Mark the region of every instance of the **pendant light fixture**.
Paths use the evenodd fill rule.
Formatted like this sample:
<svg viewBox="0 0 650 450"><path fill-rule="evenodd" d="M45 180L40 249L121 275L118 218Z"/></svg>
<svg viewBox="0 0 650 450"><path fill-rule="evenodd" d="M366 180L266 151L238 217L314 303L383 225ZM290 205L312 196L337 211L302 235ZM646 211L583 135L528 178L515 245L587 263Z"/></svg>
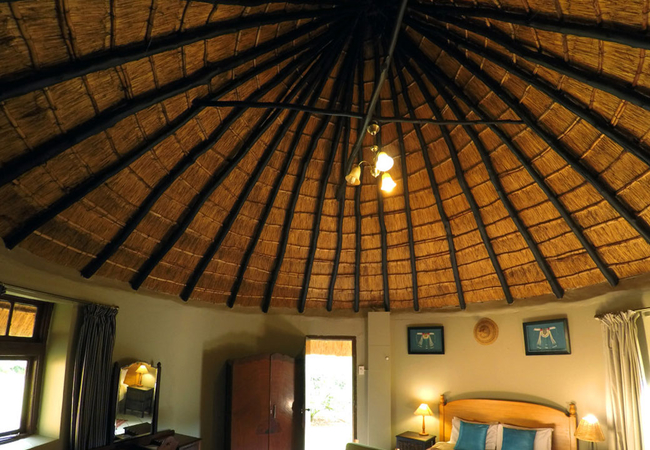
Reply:
<svg viewBox="0 0 650 450"><path fill-rule="evenodd" d="M373 145L370 149L374 155L374 160L372 164L365 161L361 161L352 167L349 174L345 178L349 186L358 186L361 182L361 171L363 163L370 166L372 176L376 178L381 175L381 190L385 192L391 192L396 185L395 182L387 171L393 167L395 160L385 152L380 150L379 146ZM370 135L375 136L379 131L379 123L373 122L368 126L367 131Z"/></svg>

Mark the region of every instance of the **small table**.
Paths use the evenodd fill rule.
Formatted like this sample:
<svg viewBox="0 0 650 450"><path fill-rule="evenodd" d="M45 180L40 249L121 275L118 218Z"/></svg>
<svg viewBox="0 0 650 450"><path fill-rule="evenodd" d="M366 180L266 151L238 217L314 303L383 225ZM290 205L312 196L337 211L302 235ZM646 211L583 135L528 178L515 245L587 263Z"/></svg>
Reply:
<svg viewBox="0 0 650 450"><path fill-rule="evenodd" d="M428 436L422 436L418 433L409 431L400 434L396 436L397 445L396 445L399 450L425 450L433 446L436 440L436 436L426 435Z"/></svg>
<svg viewBox="0 0 650 450"><path fill-rule="evenodd" d="M153 398L153 387L137 386L128 386L126 394L125 411L129 410L140 412L142 417L144 417L145 412L151 412L151 405Z"/></svg>

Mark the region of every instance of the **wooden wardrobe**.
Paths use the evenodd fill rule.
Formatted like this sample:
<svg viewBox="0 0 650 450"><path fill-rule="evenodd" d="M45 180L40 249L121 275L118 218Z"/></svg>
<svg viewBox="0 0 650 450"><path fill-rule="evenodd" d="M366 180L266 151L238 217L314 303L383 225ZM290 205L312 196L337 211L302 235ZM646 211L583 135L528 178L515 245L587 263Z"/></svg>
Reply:
<svg viewBox="0 0 650 450"><path fill-rule="evenodd" d="M296 390L296 380L297 372L295 360L287 356L278 354L267 354L229 361L227 388L229 394L227 411L226 434L227 447L231 450L294 450L303 447L303 432L301 420L302 405L297 401Z"/></svg>

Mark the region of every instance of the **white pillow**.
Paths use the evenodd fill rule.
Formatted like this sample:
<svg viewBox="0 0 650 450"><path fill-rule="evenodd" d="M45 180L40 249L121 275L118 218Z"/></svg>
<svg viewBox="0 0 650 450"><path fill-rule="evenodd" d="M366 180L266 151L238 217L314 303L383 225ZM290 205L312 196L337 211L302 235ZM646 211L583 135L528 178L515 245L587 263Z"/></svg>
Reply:
<svg viewBox="0 0 650 450"><path fill-rule="evenodd" d="M498 423L490 423L474 422L470 421L462 420L463 422L476 424L489 425L486 440L485 450L495 450L497 447ZM449 443L456 443L458 439L461 419L457 417L453 417L452 422L452 427L450 439Z"/></svg>
<svg viewBox="0 0 650 450"><path fill-rule="evenodd" d="M507 428L523 430L537 430L534 443L534 450L551 450L552 446L552 438L553 428L529 428L521 427L505 424L499 424L498 426L496 450L501 450L503 441L503 427Z"/></svg>

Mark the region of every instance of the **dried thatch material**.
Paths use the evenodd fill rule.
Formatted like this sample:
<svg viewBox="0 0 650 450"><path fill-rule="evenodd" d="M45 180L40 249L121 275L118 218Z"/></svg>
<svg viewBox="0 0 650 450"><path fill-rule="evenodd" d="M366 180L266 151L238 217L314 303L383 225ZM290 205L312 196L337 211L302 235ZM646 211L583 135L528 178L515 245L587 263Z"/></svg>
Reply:
<svg viewBox="0 0 650 450"><path fill-rule="evenodd" d="M599 0L408 1L402 24L398 22L400 3L383 0L270 1L100 0L16 0L0 4L0 234L10 249L18 245L49 260L78 269L85 276L105 276L146 288L213 303L310 308L431 308L550 295L561 298L565 290L650 272L650 75L647 0ZM390 172L398 187L384 195L367 170L360 186L343 188L346 172L357 159L372 160L369 148L375 141L398 160ZM354 114L352 119L278 108L238 107L238 101L283 103ZM374 139L361 126L373 116L424 119L430 123L385 122ZM389 66L384 66L397 22L397 43ZM483 122L441 125L429 122L441 120ZM379 84L384 67L388 81ZM375 97L378 109L368 110Z"/></svg>

